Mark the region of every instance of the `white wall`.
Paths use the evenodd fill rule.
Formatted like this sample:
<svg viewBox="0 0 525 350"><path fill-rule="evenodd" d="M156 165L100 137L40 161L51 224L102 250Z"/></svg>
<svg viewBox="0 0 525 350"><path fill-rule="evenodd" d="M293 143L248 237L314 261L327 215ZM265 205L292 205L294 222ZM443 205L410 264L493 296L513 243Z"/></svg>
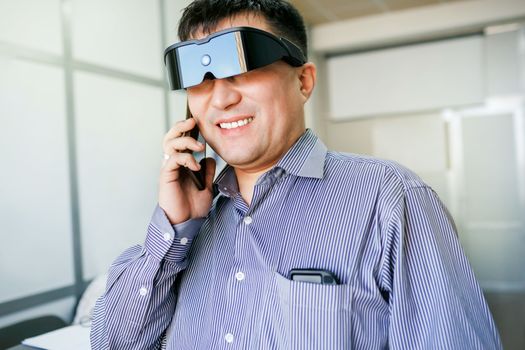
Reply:
<svg viewBox="0 0 525 350"><path fill-rule="evenodd" d="M184 117L185 95L166 90L162 55L165 47L176 39L176 27L182 10L190 1L170 0L151 1L147 0L0 0L0 163L0 325L47 313L56 314L70 322L75 302L74 296L63 298L64 289L72 291L90 279L105 272L117 255L131 244L142 244L150 217L157 200L157 181L162 155L161 141L168 125ZM40 300L43 306L12 312L17 300L23 296L34 303ZM2 310L10 310L8 315L2 314Z"/></svg>
<svg viewBox="0 0 525 350"><path fill-rule="evenodd" d="M15 298L74 284L70 206L69 169L67 158L67 139L65 121L64 73L59 67L7 58L3 63L2 75L0 79L0 109L1 113L0 148L1 169L0 174L0 237L0 273L1 279L0 302L4 302Z"/></svg>

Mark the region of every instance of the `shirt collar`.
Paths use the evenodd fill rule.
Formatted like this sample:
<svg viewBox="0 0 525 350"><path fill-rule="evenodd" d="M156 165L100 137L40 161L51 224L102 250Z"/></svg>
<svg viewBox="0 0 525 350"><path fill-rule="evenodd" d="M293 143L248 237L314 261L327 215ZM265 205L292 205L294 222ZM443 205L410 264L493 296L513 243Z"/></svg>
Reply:
<svg viewBox="0 0 525 350"><path fill-rule="evenodd" d="M309 128L286 153L273 168L281 168L286 173L301 177L308 177L321 179L324 175L324 165L327 149L321 140ZM217 177L215 181L215 189L219 192L229 197L233 197L238 191L237 181L233 167L226 165Z"/></svg>
<svg viewBox="0 0 525 350"><path fill-rule="evenodd" d="M290 174L302 177L323 178L324 172L324 165L327 149L321 140L309 129L308 129L288 151L281 160L277 163L276 167L280 167Z"/></svg>
<svg viewBox="0 0 525 350"><path fill-rule="evenodd" d="M220 193L228 197L233 197L238 191L238 186L235 173L233 167L227 164L222 170L216 178L214 182L214 194L213 192L214 197Z"/></svg>

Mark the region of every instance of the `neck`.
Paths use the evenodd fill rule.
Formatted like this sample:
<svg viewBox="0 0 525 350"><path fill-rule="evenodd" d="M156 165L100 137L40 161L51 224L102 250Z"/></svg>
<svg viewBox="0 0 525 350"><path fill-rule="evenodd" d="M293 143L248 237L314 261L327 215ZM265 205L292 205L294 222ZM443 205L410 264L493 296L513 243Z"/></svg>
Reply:
<svg viewBox="0 0 525 350"><path fill-rule="evenodd" d="M274 160L263 165L258 165L257 167L245 168L241 166L236 166L232 165L234 169L236 175L239 191L241 196L248 205L250 205L253 197L254 187L256 183L260 176L272 168L278 161L280 157L274 157ZM306 129L304 127L298 132L296 137L290 137L288 146L282 149L281 157L287 152L304 133Z"/></svg>
<svg viewBox="0 0 525 350"><path fill-rule="evenodd" d="M266 168L255 171L246 171L238 168L234 168L238 184L239 191L242 197L247 204L250 205L253 197L254 187L256 183L260 176L270 169L271 167Z"/></svg>

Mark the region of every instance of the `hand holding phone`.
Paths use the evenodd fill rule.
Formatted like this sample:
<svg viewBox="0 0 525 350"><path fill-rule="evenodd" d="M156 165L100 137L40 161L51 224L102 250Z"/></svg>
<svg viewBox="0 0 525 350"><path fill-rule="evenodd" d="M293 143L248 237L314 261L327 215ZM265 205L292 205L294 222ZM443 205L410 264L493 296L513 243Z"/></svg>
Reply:
<svg viewBox="0 0 525 350"><path fill-rule="evenodd" d="M205 158L205 149L204 140L200 137L200 143L196 140L199 139L196 121L187 110L187 120L178 122L165 135L163 143L163 149L166 156L160 172L159 185L159 205L164 211L171 224L178 224L193 218L197 218L206 216L211 206L212 200L212 185L215 169L215 161L210 158Z"/></svg>

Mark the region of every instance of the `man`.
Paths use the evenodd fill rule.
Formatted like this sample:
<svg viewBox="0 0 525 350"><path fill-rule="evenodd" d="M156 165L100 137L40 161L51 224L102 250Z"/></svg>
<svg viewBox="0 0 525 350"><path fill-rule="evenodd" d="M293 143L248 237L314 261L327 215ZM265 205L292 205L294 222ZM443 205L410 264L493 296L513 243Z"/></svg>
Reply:
<svg viewBox="0 0 525 350"><path fill-rule="evenodd" d="M351 349L500 349L501 344L487 305L459 244L453 222L434 192L411 172L394 163L361 156L329 152L313 132L305 129L303 106L312 93L316 79L316 67L293 52L296 44L306 56L306 36L301 16L292 6L281 0L197 0L185 9L179 28L180 40L207 38L199 43L183 43L188 51L206 48L228 57L244 50L257 61L244 39L252 34L284 49L290 56L250 70L251 61L229 75L217 66L192 83L183 79L218 59L199 52L195 63L182 62L186 51L177 47L173 67L177 87L187 88L189 106L194 118L178 123L164 137L165 161L160 175L159 198L143 247L132 247L117 259L110 269L106 293L97 302L91 334L93 349ZM205 146L184 134L197 124L206 141L228 164L213 184L214 161L206 160L205 190L199 191L183 169L200 170L200 166L187 150L202 151ZM227 39L235 35L237 45L229 51L218 38ZM236 27L253 27L270 34L248 29Z"/></svg>

